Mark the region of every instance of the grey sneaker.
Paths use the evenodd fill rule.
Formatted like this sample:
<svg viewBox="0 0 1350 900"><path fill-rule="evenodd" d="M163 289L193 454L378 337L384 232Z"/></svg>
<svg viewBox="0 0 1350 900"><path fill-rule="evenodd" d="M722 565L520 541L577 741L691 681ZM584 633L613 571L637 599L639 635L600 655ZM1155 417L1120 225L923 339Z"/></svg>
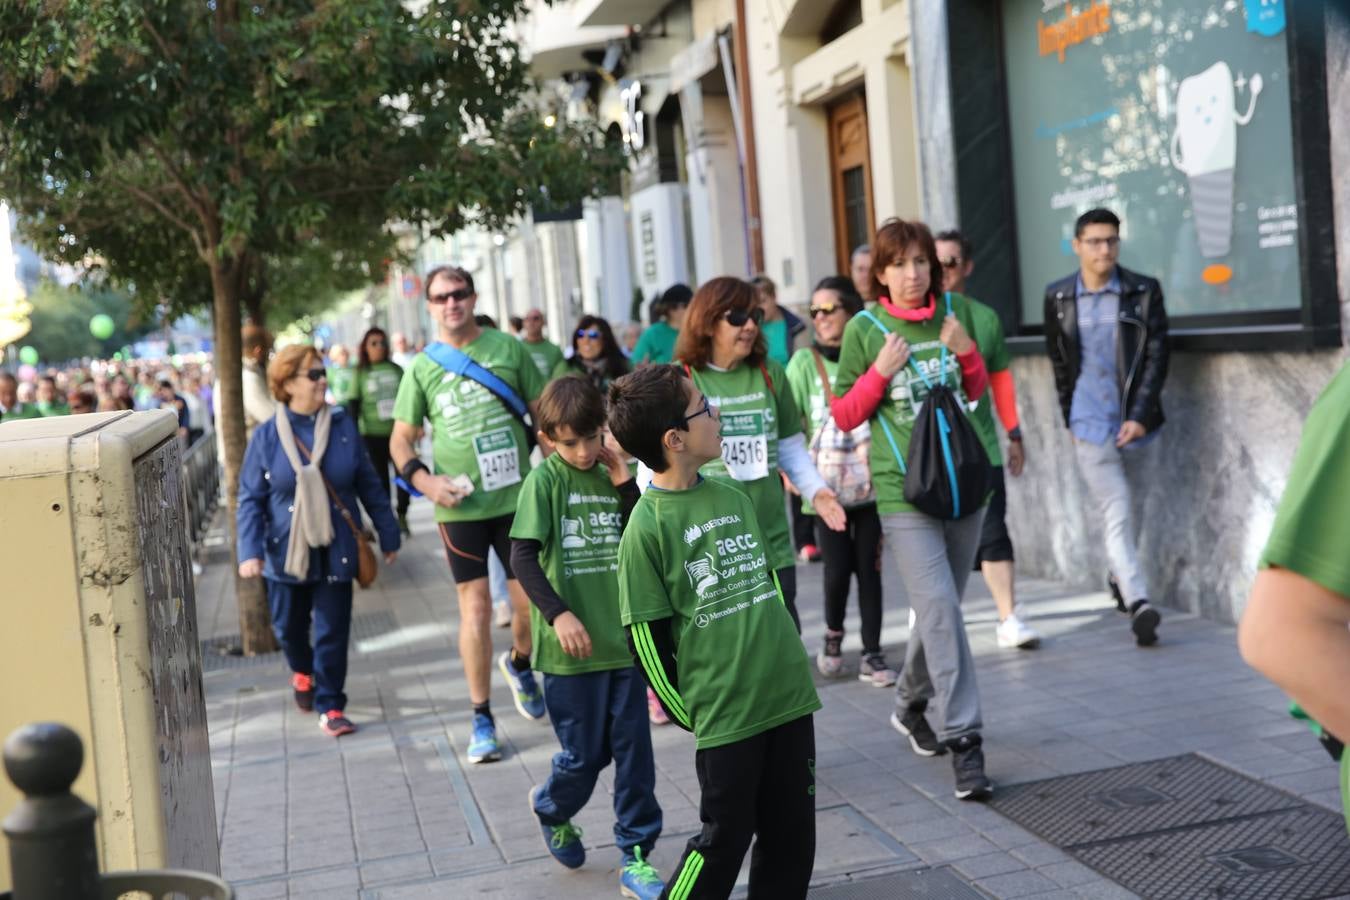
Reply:
<svg viewBox="0 0 1350 900"><path fill-rule="evenodd" d="M830 677L835 677L839 675L842 669L841 645L844 635L844 631L833 631L827 628L825 635L822 649L816 660L818 669L823 676Z"/></svg>
<svg viewBox="0 0 1350 900"><path fill-rule="evenodd" d="M877 687L891 687L895 685L898 677L897 673L888 666L883 654L878 653L865 653L861 656L859 666L859 680Z"/></svg>

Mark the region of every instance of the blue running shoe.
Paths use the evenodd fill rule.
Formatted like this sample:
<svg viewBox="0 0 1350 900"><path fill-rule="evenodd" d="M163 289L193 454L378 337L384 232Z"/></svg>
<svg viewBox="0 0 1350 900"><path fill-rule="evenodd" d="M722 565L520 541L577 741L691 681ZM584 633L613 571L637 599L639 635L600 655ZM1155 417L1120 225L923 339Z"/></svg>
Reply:
<svg viewBox="0 0 1350 900"><path fill-rule="evenodd" d="M472 764L501 760L501 749L495 733L495 723L491 717L480 713L474 716L472 734L467 751L467 759Z"/></svg>
<svg viewBox="0 0 1350 900"><path fill-rule="evenodd" d="M511 664L511 651L505 651L499 656L498 666L511 688L513 701L518 712L525 718L535 721L543 719L546 711L542 695L531 670L521 673L516 671Z"/></svg>
<svg viewBox="0 0 1350 900"><path fill-rule="evenodd" d="M634 847L631 856L625 853L620 882L620 891L622 896L636 900L656 900L664 890L664 885L656 869L644 859L640 847Z"/></svg>
<svg viewBox="0 0 1350 900"><path fill-rule="evenodd" d="M585 861L585 851L582 841L582 830L569 822L559 825L548 825L540 821L542 835L550 853L559 863L572 870L581 867ZM538 814L535 810L535 797L539 787L532 787L529 793L529 803L531 811L537 818Z"/></svg>

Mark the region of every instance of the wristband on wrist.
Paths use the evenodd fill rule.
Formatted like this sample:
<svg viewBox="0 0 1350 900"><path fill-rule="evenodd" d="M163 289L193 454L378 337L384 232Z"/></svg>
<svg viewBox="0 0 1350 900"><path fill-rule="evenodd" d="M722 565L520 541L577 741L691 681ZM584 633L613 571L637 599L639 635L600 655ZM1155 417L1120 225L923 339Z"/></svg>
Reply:
<svg viewBox="0 0 1350 900"><path fill-rule="evenodd" d="M406 463L400 471L401 478L409 485L412 485L414 475L420 471L429 471L428 467L418 458L415 457Z"/></svg>
<svg viewBox="0 0 1350 900"><path fill-rule="evenodd" d="M1023 438L1021 429L1018 425L1008 432L1008 437L1010 441L1021 442Z"/></svg>

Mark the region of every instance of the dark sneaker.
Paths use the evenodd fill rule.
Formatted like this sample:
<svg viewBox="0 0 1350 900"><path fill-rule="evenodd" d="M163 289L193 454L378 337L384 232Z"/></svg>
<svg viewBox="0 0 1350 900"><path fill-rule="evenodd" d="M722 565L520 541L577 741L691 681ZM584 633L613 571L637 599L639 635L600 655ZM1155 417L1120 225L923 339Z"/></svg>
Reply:
<svg viewBox="0 0 1350 900"><path fill-rule="evenodd" d="M961 800L984 800L992 796L993 786L984 771L984 757L982 749L982 737L978 734L969 734L947 742L947 747L952 751L955 780L954 796Z"/></svg>
<svg viewBox="0 0 1350 900"><path fill-rule="evenodd" d="M550 853L559 863L570 869L580 868L585 863L585 851L582 842L582 830L569 821L561 825L548 825L540 821L541 832ZM538 820L538 814L535 810L535 794L540 789L536 786L529 791L529 803L531 812Z"/></svg>
<svg viewBox="0 0 1350 900"><path fill-rule="evenodd" d="M511 663L511 651L505 651L498 657L498 667L510 686L515 707L522 716L535 722L545 717L546 709L542 695L535 680L532 670L527 669L523 672L517 672Z"/></svg>
<svg viewBox="0 0 1350 900"><path fill-rule="evenodd" d="M890 719L892 727L907 738L915 754L924 757L932 757L944 754L946 750L927 722L923 714L925 707L907 707L902 716L898 709L892 713Z"/></svg>
<svg viewBox="0 0 1350 900"><path fill-rule="evenodd" d="M1122 614L1128 614L1129 610L1123 596L1118 583L1113 574L1108 571L1108 587L1112 597L1116 604L1116 610Z"/></svg>
<svg viewBox="0 0 1350 900"><path fill-rule="evenodd" d="M1154 645L1157 641L1157 628L1161 620L1160 614L1151 606L1147 600L1138 600L1130 608L1131 626L1136 638L1137 645L1142 647Z"/></svg>
<svg viewBox="0 0 1350 900"><path fill-rule="evenodd" d="M345 716L341 710L331 710L319 716L320 729L330 736L337 737L351 733L356 730L356 726Z"/></svg>
<svg viewBox="0 0 1350 900"><path fill-rule="evenodd" d="M889 667L882 653L863 653L860 658L858 679L877 687L893 687L898 679L898 673Z"/></svg>
<svg viewBox="0 0 1350 900"><path fill-rule="evenodd" d="M621 872L620 887L621 895L632 900L658 900L665 887L656 869L644 858L640 847L634 847L630 855L625 853Z"/></svg>
<svg viewBox="0 0 1350 900"><path fill-rule="evenodd" d="M300 710L306 712L312 712L314 708L315 688L314 681L311 675L300 673L293 673L291 681L295 703Z"/></svg>

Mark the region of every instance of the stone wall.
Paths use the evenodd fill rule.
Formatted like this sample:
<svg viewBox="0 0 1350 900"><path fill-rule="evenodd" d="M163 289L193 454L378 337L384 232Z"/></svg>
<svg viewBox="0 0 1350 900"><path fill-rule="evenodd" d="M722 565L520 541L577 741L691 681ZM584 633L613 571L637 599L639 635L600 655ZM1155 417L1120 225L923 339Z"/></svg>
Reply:
<svg viewBox="0 0 1350 900"><path fill-rule="evenodd" d="M1235 621L1243 606L1282 491L1308 409L1341 363L1340 350L1311 353L1174 353L1162 401L1167 420L1157 441L1127 455L1128 472L1134 492L1134 524L1153 600L1222 621ZM1020 479L1009 478L1008 519L1021 575L1055 578L1078 587L1104 589L1107 568L1101 520L1092 508L1074 462L1071 438L1060 412L1048 358L1021 357L1013 362L1029 464Z"/></svg>

